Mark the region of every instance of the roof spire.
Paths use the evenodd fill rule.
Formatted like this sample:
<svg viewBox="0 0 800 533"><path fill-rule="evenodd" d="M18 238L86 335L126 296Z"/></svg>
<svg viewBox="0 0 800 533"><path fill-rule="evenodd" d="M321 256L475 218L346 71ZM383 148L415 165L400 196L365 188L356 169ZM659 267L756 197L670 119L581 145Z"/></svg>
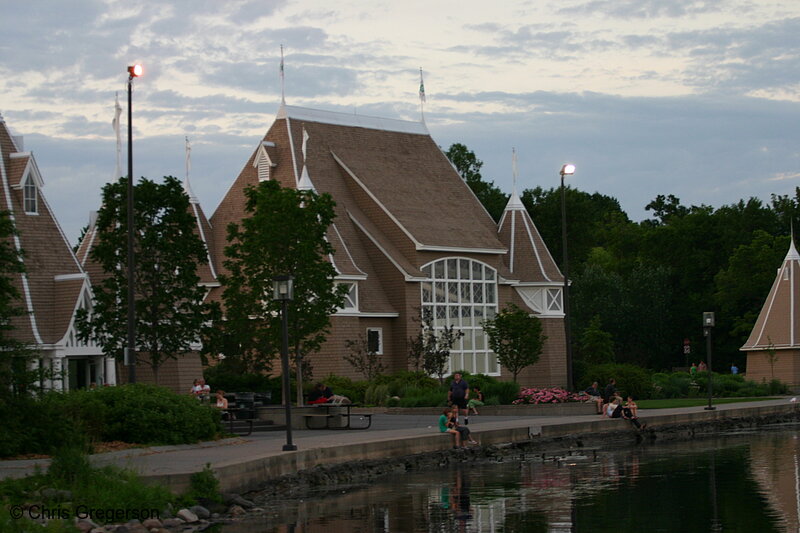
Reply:
<svg viewBox="0 0 800 533"><path fill-rule="evenodd" d="M513 209L524 209L524 205L521 200L517 192L517 185L518 171L517 156L515 148L512 147L512 177L513 181L512 192L506 207L506 210Z"/></svg>
<svg viewBox="0 0 800 533"><path fill-rule="evenodd" d="M190 186L189 177L191 166L191 147L190 142L188 136L185 136L185 172L184 189L186 193L189 197L191 203L199 203L198 199L194 194Z"/></svg>
<svg viewBox="0 0 800 533"><path fill-rule="evenodd" d="M423 78L423 74L422 67L420 67L420 79L419 92L420 104L421 122L425 124L424 109L424 103L426 102L426 98Z"/></svg>
<svg viewBox="0 0 800 533"><path fill-rule="evenodd" d="M284 63L284 51L282 43L280 46L281 56L279 71L280 72L281 92L281 104L285 106L285 86Z"/></svg>

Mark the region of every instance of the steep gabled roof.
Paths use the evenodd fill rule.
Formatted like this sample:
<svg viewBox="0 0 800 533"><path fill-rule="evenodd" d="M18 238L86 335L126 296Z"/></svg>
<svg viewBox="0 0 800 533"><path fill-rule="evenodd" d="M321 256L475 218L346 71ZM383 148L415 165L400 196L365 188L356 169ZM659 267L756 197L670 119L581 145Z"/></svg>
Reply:
<svg viewBox="0 0 800 533"><path fill-rule="evenodd" d="M740 349L744 351L793 348L800 347L800 257L792 239L789 250L777 274L770 291L748 339Z"/></svg>
<svg viewBox="0 0 800 533"><path fill-rule="evenodd" d="M30 344L47 345L56 343L63 338L71 321L73 312L83 290L85 275L66 238L55 218L41 190L43 183L32 153L20 151L4 120L0 116L0 208L9 212L18 233L13 238L15 248L24 252L25 273L15 278L15 283L22 298L22 306L28 314L11 320L14 326L13 337ZM36 188L37 204L36 213L25 213L21 185L31 177Z"/></svg>
<svg viewBox="0 0 800 533"><path fill-rule="evenodd" d="M539 232L514 189L498 225L497 233L502 243L508 248L508 252L504 258L504 262L515 278L524 283L542 283L546 282L563 283L563 276L552 257Z"/></svg>

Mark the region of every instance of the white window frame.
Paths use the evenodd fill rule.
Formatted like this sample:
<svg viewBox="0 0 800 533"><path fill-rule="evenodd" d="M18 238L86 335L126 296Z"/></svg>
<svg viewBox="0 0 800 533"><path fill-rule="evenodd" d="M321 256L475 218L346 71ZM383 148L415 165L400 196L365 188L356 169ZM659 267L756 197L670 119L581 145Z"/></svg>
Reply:
<svg viewBox="0 0 800 533"><path fill-rule="evenodd" d="M23 207L25 214L34 215L38 214L38 189L32 176L29 174L23 185ZM28 209L29 205L32 205L33 209Z"/></svg>
<svg viewBox="0 0 800 533"><path fill-rule="evenodd" d="M359 306L358 283L349 281L342 281L337 283L339 286L344 285L351 287L345 296L345 300L342 306L337 309L336 314L342 314L359 313ZM348 302L353 305L348 306Z"/></svg>
<svg viewBox="0 0 800 533"><path fill-rule="evenodd" d="M452 256L438 259L424 265L421 269L428 279L420 283L420 299L422 309L432 312L434 330L439 330L451 325L464 333L451 351L448 367L449 374L459 370L482 373L495 376L500 375L501 369L497 358L488 345L488 338L481 324L483 320L494 318L498 311L498 270L485 263L468 257Z"/></svg>
<svg viewBox="0 0 800 533"><path fill-rule="evenodd" d="M369 339L370 333L377 333L378 337L378 349L374 352L379 355L383 355L384 351L383 332L383 328L375 327L366 328L367 338L367 345L369 349Z"/></svg>

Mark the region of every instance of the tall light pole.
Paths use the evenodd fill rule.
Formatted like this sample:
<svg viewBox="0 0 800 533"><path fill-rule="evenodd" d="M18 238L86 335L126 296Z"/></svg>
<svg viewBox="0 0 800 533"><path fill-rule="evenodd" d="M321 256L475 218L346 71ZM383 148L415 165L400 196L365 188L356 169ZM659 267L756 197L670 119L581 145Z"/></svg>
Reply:
<svg viewBox="0 0 800 533"><path fill-rule="evenodd" d="M563 272L564 279L563 292L564 321L566 348L567 376L567 388L573 391L573 366L571 342L570 316L569 297L569 270L567 241L565 192L564 177L567 175L573 175L576 169L575 164L564 164L560 171L560 176L562 223Z"/></svg>
<svg viewBox="0 0 800 533"><path fill-rule="evenodd" d="M291 397L289 369L288 344L288 319L287 312L288 302L293 299L293 277L288 275L281 275L273 278L273 300L281 302L282 306L282 347L281 352L282 372L283 394L285 409L286 443L283 447L283 451L292 451L297 450L297 446L292 443Z"/></svg>
<svg viewBox="0 0 800 533"><path fill-rule="evenodd" d="M132 83L134 78L142 75L143 69L141 65L137 64L127 67L128 77L128 125L128 167L127 190L127 302L127 345L125 349L125 363L128 367L128 373L129 383L136 383L136 355L135 292L134 276L135 270L134 241L135 234L134 209L133 165L132 150Z"/></svg>
<svg viewBox="0 0 800 533"><path fill-rule="evenodd" d="M713 312L703 312L703 322L704 334L706 338L707 352L707 357L708 361L707 366L708 390L708 406L703 409L707 410L716 410L712 403L713 390L712 383L712 342L711 333L715 323L715 316Z"/></svg>

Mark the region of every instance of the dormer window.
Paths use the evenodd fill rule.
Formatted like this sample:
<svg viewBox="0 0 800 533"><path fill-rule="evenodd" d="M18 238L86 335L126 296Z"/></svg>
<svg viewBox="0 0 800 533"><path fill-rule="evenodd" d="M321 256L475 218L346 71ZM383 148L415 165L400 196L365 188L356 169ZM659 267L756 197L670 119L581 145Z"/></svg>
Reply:
<svg viewBox="0 0 800 533"><path fill-rule="evenodd" d="M253 164L257 168L258 180L260 182L269 180L271 177L271 169L277 165L274 161L275 153L275 144L268 141L263 141L260 146Z"/></svg>
<svg viewBox="0 0 800 533"><path fill-rule="evenodd" d="M28 176L23 186L23 203L25 214L38 214L38 207L37 188L32 176Z"/></svg>

